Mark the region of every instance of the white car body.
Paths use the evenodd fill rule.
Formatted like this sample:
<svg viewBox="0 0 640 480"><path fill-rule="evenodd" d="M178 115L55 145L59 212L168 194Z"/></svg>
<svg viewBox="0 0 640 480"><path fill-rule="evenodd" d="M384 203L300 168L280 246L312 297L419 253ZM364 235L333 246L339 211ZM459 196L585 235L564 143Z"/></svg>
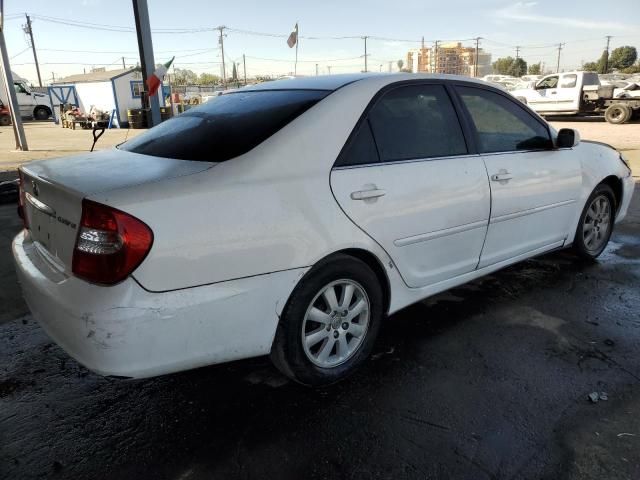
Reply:
<svg viewBox="0 0 640 480"><path fill-rule="evenodd" d="M14 86L21 116L26 117L35 118L37 114L37 109L46 109L50 115L52 111L51 103L48 96L41 93L33 92L30 88L26 79L24 79L13 73ZM5 88L0 88L0 101L8 106L9 104Z"/></svg>
<svg viewBox="0 0 640 480"><path fill-rule="evenodd" d="M270 353L281 313L294 288L312 266L335 252L346 252L364 259L383 276L387 293L386 312L390 314L420 300L538 254L571 245L582 209L594 188L605 179L616 183L620 198L616 221L623 219L632 196L633 180L617 151L599 144L583 142L572 148L490 154L472 153L458 156L335 168L334 164L359 119L380 90L402 82L456 82L490 89L482 82L446 76L401 74L314 77L261 84L254 89L329 89L334 91L253 149L229 161L216 164L146 156L117 149L75 157L35 162L22 167L25 192L33 197L35 184L43 202L52 201L56 211L42 231L23 230L13 242L13 252L27 305L48 334L82 364L101 374L128 377L145 377ZM73 250L84 198L130 213L152 229L155 243L145 259L128 278L112 286L95 285L77 277L71 271Z"/></svg>
<svg viewBox="0 0 640 480"><path fill-rule="evenodd" d="M527 104L532 109L540 113L554 113L575 114L580 112L583 88L591 86L596 90L600 83L597 74L589 72L573 71L556 74L547 75L538 80L529 88L518 88L510 91L510 94ZM556 86L545 86L549 82L554 82L550 84Z"/></svg>

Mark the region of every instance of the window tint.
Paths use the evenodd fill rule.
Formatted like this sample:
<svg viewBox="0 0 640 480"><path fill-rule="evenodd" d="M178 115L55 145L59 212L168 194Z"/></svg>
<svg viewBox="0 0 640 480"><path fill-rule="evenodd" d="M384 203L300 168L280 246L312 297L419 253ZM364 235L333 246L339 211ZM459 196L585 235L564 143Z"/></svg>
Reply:
<svg viewBox="0 0 640 480"><path fill-rule="evenodd" d="M546 149L551 147L551 140L547 127L518 105L515 99L511 100L497 93L482 89L470 87L456 87L475 125L478 134L479 148L482 153L524 150Z"/></svg>
<svg viewBox="0 0 640 480"><path fill-rule="evenodd" d="M442 85L412 85L396 88L385 94L372 108L368 116L382 162L389 161L457 155L467 153L464 137L456 114L446 91Z"/></svg>
<svg viewBox="0 0 640 480"><path fill-rule="evenodd" d="M328 95L329 91L293 90L265 90L240 92L221 95L172 119L168 120L127 142L118 147L124 150L143 154L175 159L220 162L242 155L255 147Z"/></svg>
<svg viewBox="0 0 640 480"><path fill-rule="evenodd" d="M350 140L345 149L336 163L335 167L343 166L367 164L380 162L380 160L368 120L366 118L361 124L355 134Z"/></svg>
<svg viewBox="0 0 640 480"><path fill-rule="evenodd" d="M563 76L560 84L560 88L573 88L576 86L577 80L577 75L575 74L568 74Z"/></svg>
<svg viewBox="0 0 640 480"><path fill-rule="evenodd" d="M18 83L14 83L14 87L17 93L28 93L27 91L22 84Z"/></svg>

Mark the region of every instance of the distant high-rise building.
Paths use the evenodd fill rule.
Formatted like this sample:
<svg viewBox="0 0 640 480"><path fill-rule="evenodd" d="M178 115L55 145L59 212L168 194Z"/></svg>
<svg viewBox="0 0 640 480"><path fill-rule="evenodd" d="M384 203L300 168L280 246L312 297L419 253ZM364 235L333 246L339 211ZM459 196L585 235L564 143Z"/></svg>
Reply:
<svg viewBox="0 0 640 480"><path fill-rule="evenodd" d="M435 47L411 49L407 54L406 70L407 69L415 73L435 73L452 74L468 76L474 76L476 73L475 65L476 57L476 51L475 47L465 47L459 42L455 43L446 43L438 45L437 51ZM492 73L491 60L491 54L479 48L478 53L478 61L477 76L480 77Z"/></svg>

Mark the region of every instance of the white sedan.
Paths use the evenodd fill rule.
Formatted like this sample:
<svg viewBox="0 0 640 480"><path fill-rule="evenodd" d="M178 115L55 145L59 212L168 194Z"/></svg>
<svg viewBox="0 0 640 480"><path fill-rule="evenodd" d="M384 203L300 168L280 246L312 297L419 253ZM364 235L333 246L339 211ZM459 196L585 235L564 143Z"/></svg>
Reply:
<svg viewBox="0 0 640 480"><path fill-rule="evenodd" d="M384 318L412 303L541 253L572 246L579 256L594 259L605 249L615 223L625 216L634 187L629 168L619 153L607 145L581 141L576 130L555 130L520 101L487 83L454 76L393 74L324 76L271 82L225 94L168 121L109 151L31 163L22 167L20 205L25 227L12 244L25 300L45 331L74 358L99 374L122 377L147 377L269 353L282 372L306 385L326 384L342 379L367 359Z"/></svg>

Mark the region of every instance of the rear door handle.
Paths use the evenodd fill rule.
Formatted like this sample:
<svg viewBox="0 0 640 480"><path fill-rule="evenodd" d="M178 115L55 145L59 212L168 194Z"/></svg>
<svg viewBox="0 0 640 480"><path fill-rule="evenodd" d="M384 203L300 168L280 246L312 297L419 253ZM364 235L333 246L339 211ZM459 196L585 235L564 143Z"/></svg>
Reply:
<svg viewBox="0 0 640 480"><path fill-rule="evenodd" d="M356 200L363 200L372 199L384 196L387 192L384 190L375 188L366 190L352 192L350 195L351 199Z"/></svg>
<svg viewBox="0 0 640 480"><path fill-rule="evenodd" d="M501 182L506 182L513 178L511 174L510 173L505 171L501 171L500 173L492 175L491 178L492 181Z"/></svg>

